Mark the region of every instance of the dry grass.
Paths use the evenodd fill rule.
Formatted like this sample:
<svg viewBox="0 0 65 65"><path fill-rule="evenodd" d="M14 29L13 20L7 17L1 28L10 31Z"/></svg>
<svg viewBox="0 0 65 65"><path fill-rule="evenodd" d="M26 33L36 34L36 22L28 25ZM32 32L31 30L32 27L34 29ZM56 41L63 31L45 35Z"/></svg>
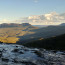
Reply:
<svg viewBox="0 0 65 65"><path fill-rule="evenodd" d="M36 32L33 32L29 31L37 28L32 28L28 29L27 27L22 28L20 27L14 27L10 28L0 28L0 42L9 43L15 43L20 40L19 39L18 37L21 36L29 34L34 34ZM26 31L26 29L27 29L27 30Z"/></svg>

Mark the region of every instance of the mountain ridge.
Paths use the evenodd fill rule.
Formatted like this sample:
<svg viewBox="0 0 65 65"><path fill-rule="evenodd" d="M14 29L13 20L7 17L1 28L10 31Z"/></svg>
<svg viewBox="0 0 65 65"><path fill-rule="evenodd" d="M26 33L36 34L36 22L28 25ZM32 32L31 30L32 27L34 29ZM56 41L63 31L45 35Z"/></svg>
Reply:
<svg viewBox="0 0 65 65"><path fill-rule="evenodd" d="M16 23L2 23L4 24L0 24L0 28L4 28L11 27L21 27L32 26L31 24L27 23L18 24Z"/></svg>
<svg viewBox="0 0 65 65"><path fill-rule="evenodd" d="M65 23L61 23L63 24L60 24L60 26L65 26Z"/></svg>

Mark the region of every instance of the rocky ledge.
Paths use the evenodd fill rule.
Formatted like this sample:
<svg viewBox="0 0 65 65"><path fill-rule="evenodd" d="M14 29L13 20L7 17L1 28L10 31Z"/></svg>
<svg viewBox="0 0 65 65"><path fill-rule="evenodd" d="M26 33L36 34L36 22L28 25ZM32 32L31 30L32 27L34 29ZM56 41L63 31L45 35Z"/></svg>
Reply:
<svg viewBox="0 0 65 65"><path fill-rule="evenodd" d="M35 48L28 48L21 45L11 44L0 44L0 65L65 65L65 51L61 51L49 50L44 49L40 48L41 49Z"/></svg>

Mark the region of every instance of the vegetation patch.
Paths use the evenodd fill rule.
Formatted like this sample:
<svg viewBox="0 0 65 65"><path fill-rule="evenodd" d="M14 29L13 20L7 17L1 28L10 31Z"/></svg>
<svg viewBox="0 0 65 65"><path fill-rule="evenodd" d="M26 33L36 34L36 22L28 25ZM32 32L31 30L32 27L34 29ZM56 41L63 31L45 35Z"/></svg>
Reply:
<svg viewBox="0 0 65 65"><path fill-rule="evenodd" d="M51 50L49 49L58 50L65 50L65 34L63 35L58 36L45 39L40 40L40 39L35 41L31 41L33 42L22 44L25 46L32 47L43 48L47 49Z"/></svg>

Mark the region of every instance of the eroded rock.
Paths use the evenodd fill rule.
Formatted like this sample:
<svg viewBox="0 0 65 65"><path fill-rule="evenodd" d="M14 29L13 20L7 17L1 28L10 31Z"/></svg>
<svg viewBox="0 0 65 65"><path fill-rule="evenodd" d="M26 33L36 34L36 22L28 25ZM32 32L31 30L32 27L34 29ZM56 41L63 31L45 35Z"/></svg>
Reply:
<svg viewBox="0 0 65 65"><path fill-rule="evenodd" d="M18 52L20 50L18 49L14 49L13 52Z"/></svg>
<svg viewBox="0 0 65 65"><path fill-rule="evenodd" d="M1 57L2 61L7 62L10 60L7 58L2 58Z"/></svg>

